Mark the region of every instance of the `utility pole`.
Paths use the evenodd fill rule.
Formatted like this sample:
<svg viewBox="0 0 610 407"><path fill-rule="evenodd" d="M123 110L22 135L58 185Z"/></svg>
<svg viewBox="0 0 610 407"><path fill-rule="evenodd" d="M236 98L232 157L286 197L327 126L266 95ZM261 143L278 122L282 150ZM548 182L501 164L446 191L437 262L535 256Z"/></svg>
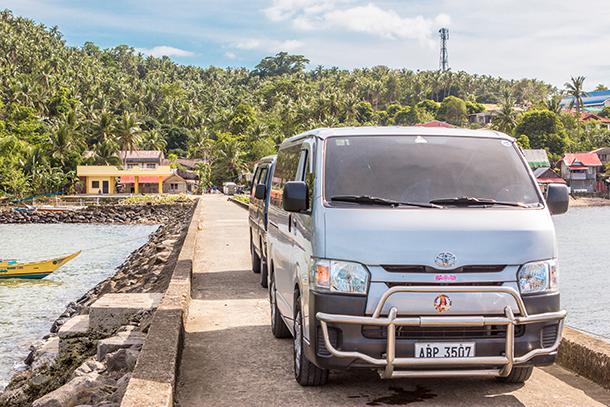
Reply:
<svg viewBox="0 0 610 407"><path fill-rule="evenodd" d="M441 39L441 45L440 58L439 69L443 72L447 71L449 68L448 62L447 41L449 38L449 30L446 28L441 28L439 31Z"/></svg>

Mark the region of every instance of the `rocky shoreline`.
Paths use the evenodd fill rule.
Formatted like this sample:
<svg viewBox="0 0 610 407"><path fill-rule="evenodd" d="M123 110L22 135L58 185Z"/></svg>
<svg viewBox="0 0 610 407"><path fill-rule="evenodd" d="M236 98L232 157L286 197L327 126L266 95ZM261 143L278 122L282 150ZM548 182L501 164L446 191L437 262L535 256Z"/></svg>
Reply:
<svg viewBox="0 0 610 407"><path fill-rule="evenodd" d="M173 217L174 210L183 205L192 206L192 203L182 202L183 203L167 204L121 205L111 205L89 206L83 209L74 211L56 212L19 212L10 208L0 210L0 224L58 223L115 224L161 224L166 222Z"/></svg>
<svg viewBox="0 0 610 407"><path fill-rule="evenodd" d="M76 302L70 303L52 326L42 345L34 348L26 360L27 369L14 375L0 397L0 405L10 407L37 406L81 405L107 407L119 406L153 316L154 309L145 310L132 316L121 326L109 333L101 334L88 329L78 332L62 328L89 314L91 305L105 294L130 293L147 293L161 297L166 290L183 244L195 206L194 201L184 203L153 205L113 205L90 207L84 210L56 213L18 212L11 210L0 210L0 223L108 223L112 224L157 223L162 224L144 246L132 253L118 269L116 274L94 287Z"/></svg>

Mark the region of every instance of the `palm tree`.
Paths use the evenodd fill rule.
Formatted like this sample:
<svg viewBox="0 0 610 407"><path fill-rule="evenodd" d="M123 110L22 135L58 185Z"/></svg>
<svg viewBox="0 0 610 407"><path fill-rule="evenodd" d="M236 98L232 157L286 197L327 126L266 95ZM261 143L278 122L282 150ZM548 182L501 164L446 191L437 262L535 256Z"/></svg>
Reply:
<svg viewBox="0 0 610 407"><path fill-rule="evenodd" d="M548 99L543 102L543 106L548 110L557 114L561 112L562 107L561 106L561 98L556 96L553 97L549 99Z"/></svg>
<svg viewBox="0 0 610 407"><path fill-rule="evenodd" d="M211 170L210 164L203 161L195 163L194 170L197 172L199 180L198 189L200 195L204 187L210 182Z"/></svg>
<svg viewBox="0 0 610 407"><path fill-rule="evenodd" d="M121 160L118 156L119 152L118 146L112 141L107 141L99 143L95 146L95 151L92 158L95 165L114 165L116 166L121 165Z"/></svg>
<svg viewBox="0 0 610 407"><path fill-rule="evenodd" d="M95 118L92 125L93 134L93 138L95 143L103 143L112 139L116 120L112 114L105 111L102 111L100 115Z"/></svg>
<svg viewBox="0 0 610 407"><path fill-rule="evenodd" d="M114 130L115 136L115 140L123 153L123 167L126 168L126 162L127 152L138 151L137 147L141 140L141 135L142 131L139 126L141 123L136 119L135 115L129 113L129 112L125 112L121 118L116 124Z"/></svg>
<svg viewBox="0 0 610 407"><path fill-rule="evenodd" d="M213 163L213 174L215 178L223 180L233 181L237 181L241 172L247 170L247 163L242 159L243 153L243 143L236 138L224 137L216 142L216 159Z"/></svg>
<svg viewBox="0 0 610 407"><path fill-rule="evenodd" d="M569 105L569 109L572 110L575 104L576 106L576 112L582 112L583 108L583 97L588 97L589 95L587 92L583 91L583 84L586 77L580 76L575 78L571 76L571 83L566 82L564 85L567 89L568 96L572 97Z"/></svg>
<svg viewBox="0 0 610 407"><path fill-rule="evenodd" d="M515 109L515 101L511 98L507 98L501 106L500 112L497 117L493 119L492 128L508 134L510 135L515 127L517 123L518 115L519 114Z"/></svg>
<svg viewBox="0 0 610 407"><path fill-rule="evenodd" d="M58 156L63 167L65 164L65 157L67 157L69 153L74 151L80 147L80 141L75 137L76 133L73 127L68 123L61 123L49 136L48 143L50 148L51 156L56 159Z"/></svg>
<svg viewBox="0 0 610 407"><path fill-rule="evenodd" d="M157 129L152 129L143 133L141 145L142 149L147 150L156 150L165 151L167 143L162 133Z"/></svg>

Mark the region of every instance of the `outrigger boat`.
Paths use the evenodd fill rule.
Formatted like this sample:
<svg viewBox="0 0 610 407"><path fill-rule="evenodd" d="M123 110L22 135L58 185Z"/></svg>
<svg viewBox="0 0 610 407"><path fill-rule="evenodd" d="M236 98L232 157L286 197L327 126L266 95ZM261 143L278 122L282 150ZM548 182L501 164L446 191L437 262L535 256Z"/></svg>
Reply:
<svg viewBox="0 0 610 407"><path fill-rule="evenodd" d="M41 279L49 275L62 265L80 254L81 250L71 255L56 258L48 260L33 262L20 263L14 260L0 261L0 279L24 278L31 279Z"/></svg>

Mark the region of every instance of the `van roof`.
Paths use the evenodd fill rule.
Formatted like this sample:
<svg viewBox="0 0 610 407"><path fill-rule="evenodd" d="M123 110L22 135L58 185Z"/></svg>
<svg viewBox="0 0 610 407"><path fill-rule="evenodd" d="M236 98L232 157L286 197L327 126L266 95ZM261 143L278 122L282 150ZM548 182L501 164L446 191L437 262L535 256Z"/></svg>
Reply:
<svg viewBox="0 0 610 407"><path fill-rule="evenodd" d="M503 139L513 141L514 138L501 132L489 130L475 130L460 128L443 128L439 127L429 128L418 126L405 127L399 126L370 126L366 127L352 127L330 128L320 128L308 131L291 137L283 141L282 144L289 144L300 139L312 136L323 139L335 136L357 136L361 135L376 136L409 135L436 136L456 136L469 137L492 138Z"/></svg>

